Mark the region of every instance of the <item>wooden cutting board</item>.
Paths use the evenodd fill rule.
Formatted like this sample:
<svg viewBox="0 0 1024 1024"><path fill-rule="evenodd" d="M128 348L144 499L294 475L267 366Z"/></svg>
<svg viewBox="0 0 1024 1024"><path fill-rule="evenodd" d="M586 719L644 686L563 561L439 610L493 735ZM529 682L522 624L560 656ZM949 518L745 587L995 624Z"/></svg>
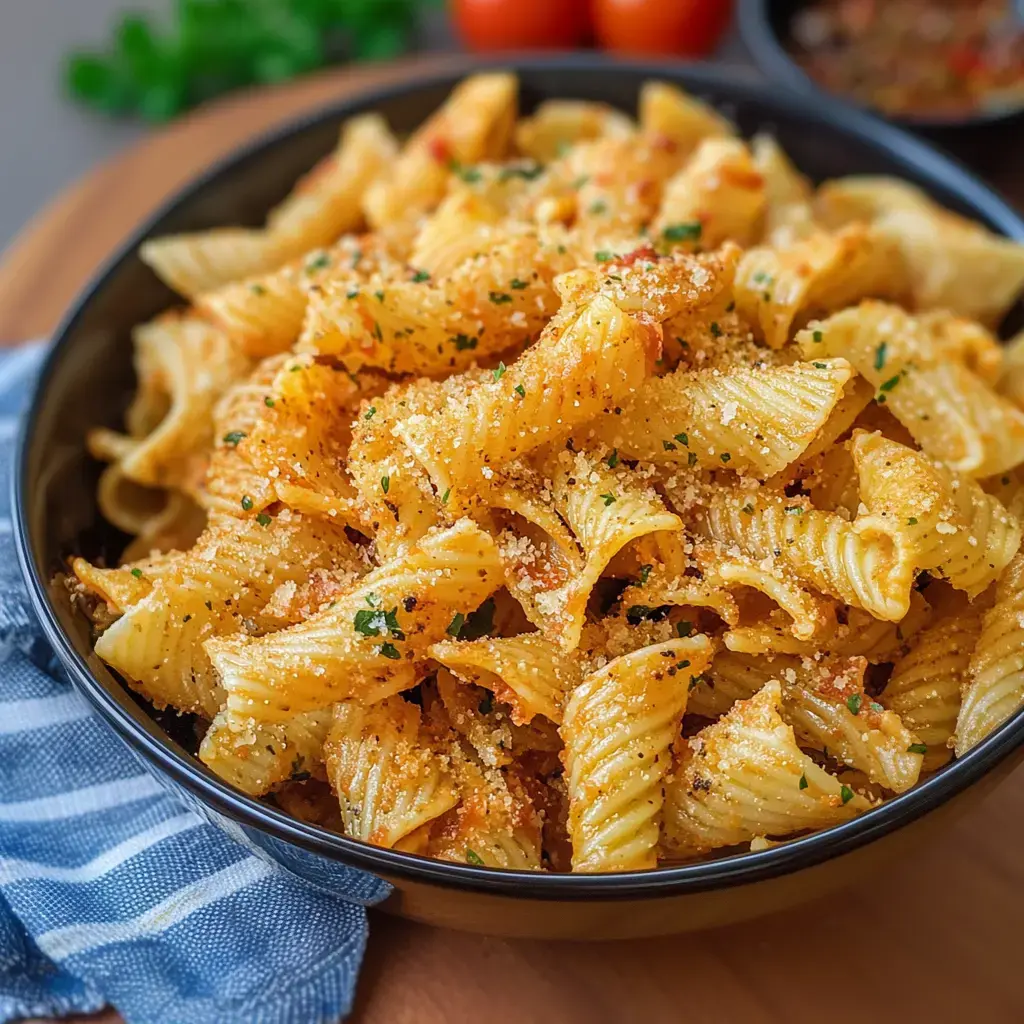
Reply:
<svg viewBox="0 0 1024 1024"><path fill-rule="evenodd" d="M369 947L352 1020L360 1024L614 1024L686 1022L690 1024L846 1024L906 1022L1001 1024L1024 1021L1024 991L1019 972L1024 930L1024 773L1018 771L988 800L971 810L934 845L874 878L828 900L747 924L677 938L592 945L504 940L443 931L373 913ZM417 71L451 66L456 58L442 57L328 73L284 87L232 97L170 126L82 180L41 213L10 248L0 267L0 339L12 341L51 333L73 297L136 224L186 181L244 140L297 113ZM109 1012L89 1020L113 1024L121 1018Z"/></svg>

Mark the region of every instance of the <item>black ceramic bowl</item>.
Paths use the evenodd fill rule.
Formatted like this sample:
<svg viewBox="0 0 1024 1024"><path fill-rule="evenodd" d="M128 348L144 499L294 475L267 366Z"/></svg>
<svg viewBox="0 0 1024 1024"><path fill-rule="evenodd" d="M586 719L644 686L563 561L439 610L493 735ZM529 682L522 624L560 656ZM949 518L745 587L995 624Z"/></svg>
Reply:
<svg viewBox="0 0 1024 1024"><path fill-rule="evenodd" d="M523 936L602 938L662 934L737 920L781 907L849 881L910 838L917 839L954 809L1010 768L1024 736L1024 716L1018 716L965 756L917 788L852 822L774 849L652 872L570 876L493 870L430 860L369 846L304 823L230 788L171 736L181 732L130 693L92 652L89 625L72 612L64 589L50 582L69 552L116 555L122 539L100 521L95 496L99 468L84 451L84 432L97 424L116 426L133 387L130 327L151 317L175 300L136 256L139 243L152 236L225 224L257 224L300 174L333 146L341 119L370 108L382 112L399 132L413 130L442 100L461 75L455 72L384 90L321 111L250 145L191 185L145 225L80 298L58 331L24 425L15 482L16 533L22 570L42 626L76 686L154 774L192 807L300 876L328 890L346 891L353 867L375 873L395 886L385 906L417 919L472 930ZM958 166L899 131L853 111L823 112L809 99L752 86L711 68L610 63L592 55L508 61L520 76L524 110L551 96L603 100L633 112L641 83L654 76L678 82L734 118L745 133L771 129L801 169L818 179L854 172L899 175L929 190L939 202L1024 242L1024 223L1009 207Z"/></svg>
<svg viewBox="0 0 1024 1024"><path fill-rule="evenodd" d="M826 91L802 70L787 50L793 17L800 8L807 6L810 0L740 0L738 12L739 27L744 42L758 65L767 76L789 87L844 106L857 106L856 101ZM985 164L987 151L1000 148L999 143L1009 138L1024 125L1024 107L1003 110L983 111L960 117L915 115L890 116L889 120L915 131L973 161Z"/></svg>

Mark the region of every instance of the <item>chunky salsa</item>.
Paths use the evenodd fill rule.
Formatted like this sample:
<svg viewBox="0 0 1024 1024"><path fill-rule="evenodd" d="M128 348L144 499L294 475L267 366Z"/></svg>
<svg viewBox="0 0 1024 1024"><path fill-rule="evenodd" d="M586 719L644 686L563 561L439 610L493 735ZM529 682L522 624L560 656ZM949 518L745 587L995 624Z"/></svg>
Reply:
<svg viewBox="0 0 1024 1024"><path fill-rule="evenodd" d="M791 52L802 68L823 87L893 115L960 116L1024 106L1024 25L1014 17L1012 0L817 0L798 10L791 25Z"/></svg>

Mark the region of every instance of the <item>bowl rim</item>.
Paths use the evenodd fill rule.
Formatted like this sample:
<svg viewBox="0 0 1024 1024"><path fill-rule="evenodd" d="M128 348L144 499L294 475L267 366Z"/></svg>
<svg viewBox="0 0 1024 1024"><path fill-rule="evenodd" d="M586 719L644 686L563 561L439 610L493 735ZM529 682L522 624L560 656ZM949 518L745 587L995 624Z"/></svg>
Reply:
<svg viewBox="0 0 1024 1024"><path fill-rule="evenodd" d="M637 79L666 78L696 93L756 93L758 85L738 79L732 69L690 63L625 61L578 52L559 56L509 55L502 60L462 60L441 69L368 90L285 121L234 150L176 192L136 229L75 299L52 338L19 430L12 486L13 527L19 567L44 634L80 692L158 777L165 776L206 806L251 829L335 861L390 878L531 900L604 901L657 897L743 885L784 875L853 851L929 813L987 774L1024 742L1024 713L1017 714L965 755L922 784L858 818L771 849L653 870L596 874L545 873L480 867L430 859L366 844L306 823L239 791L174 744L120 685L109 689L92 671L61 625L43 574L36 569L27 498L33 438L50 380L68 348L71 330L110 277L130 258L160 220L235 165L286 142L289 137L316 125L345 118L385 101L454 84L470 72L504 69L517 73L565 71L594 74L624 73ZM806 94L784 91L767 102L811 122L828 123L917 172L921 177L942 188L1007 237L1024 242L1024 219L962 165L900 129L849 106L829 111Z"/></svg>
<svg viewBox="0 0 1024 1024"><path fill-rule="evenodd" d="M802 92L810 93L831 104L871 114L912 130L930 131L957 130L1000 126L1024 116L1024 104L1001 110L981 111L959 117L906 114L886 114L877 107L825 89L799 66L786 49L774 28L768 13L770 0L739 0L737 24L742 39L757 65L765 74Z"/></svg>

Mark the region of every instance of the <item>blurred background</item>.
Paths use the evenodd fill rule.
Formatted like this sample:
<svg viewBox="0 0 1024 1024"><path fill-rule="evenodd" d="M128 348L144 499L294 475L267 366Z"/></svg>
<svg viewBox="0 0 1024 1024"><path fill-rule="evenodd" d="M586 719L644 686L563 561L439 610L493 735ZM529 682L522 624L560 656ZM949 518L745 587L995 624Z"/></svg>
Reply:
<svg viewBox="0 0 1024 1024"><path fill-rule="evenodd" d="M596 47L618 54L717 59L755 68L773 82L874 110L956 152L1007 191L1024 194L1017 168L1024 149L1024 0L446 0L0 0L0 124L4 126L0 207L0 250L61 189L122 147L203 103L234 90L281 83L334 65L391 59L408 52Z"/></svg>

